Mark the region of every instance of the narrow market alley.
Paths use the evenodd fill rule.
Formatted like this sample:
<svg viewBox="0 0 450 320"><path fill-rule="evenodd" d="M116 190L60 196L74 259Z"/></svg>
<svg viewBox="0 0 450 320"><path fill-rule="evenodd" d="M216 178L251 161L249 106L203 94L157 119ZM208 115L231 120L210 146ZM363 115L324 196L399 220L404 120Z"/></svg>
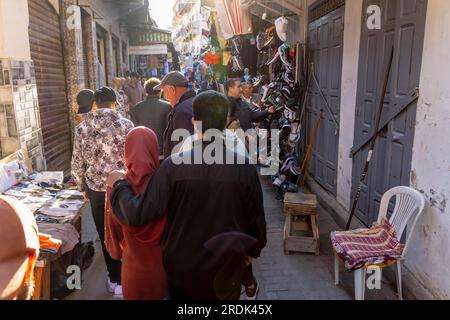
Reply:
<svg viewBox="0 0 450 320"><path fill-rule="evenodd" d="M275 305L287 300L450 300L450 88L450 23L450 0L0 0L0 300L143 300L158 301L171 299L175 302L211 300L276 300Z"/></svg>
<svg viewBox="0 0 450 320"><path fill-rule="evenodd" d="M264 202L267 225L267 232L268 242L266 247L262 252L261 257L254 262L254 272L261 285L257 300L353 300L353 274L347 272L341 266L340 281L340 286L334 286L333 261L333 254L329 235L331 230L338 230L338 226L327 211L320 207L319 212L320 248L320 255L296 253L285 255L283 248L283 242L282 235L285 216L282 207L282 202L275 200L275 191L267 178L261 178L264 195ZM106 291L106 269L102 255L100 245L94 223L91 216L87 214L83 216L82 237L82 242L95 241L96 254L92 265L84 272L81 290L77 290L65 299L70 300L110 300L119 299ZM366 290L366 299L387 300L397 299L394 287L383 278L381 290ZM240 299L245 299L244 294Z"/></svg>

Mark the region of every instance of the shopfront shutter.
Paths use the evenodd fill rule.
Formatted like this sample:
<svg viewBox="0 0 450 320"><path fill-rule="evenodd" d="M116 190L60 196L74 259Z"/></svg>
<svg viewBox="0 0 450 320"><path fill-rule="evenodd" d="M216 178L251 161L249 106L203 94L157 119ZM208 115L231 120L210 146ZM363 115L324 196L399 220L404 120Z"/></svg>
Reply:
<svg viewBox="0 0 450 320"><path fill-rule="evenodd" d="M38 95L44 146L44 155L48 170L61 170L66 172L70 169L71 151L71 140L68 103L66 89L66 82L64 70L63 50L61 40L59 17L53 6L51 6L47 0L29 0L28 2L30 19L29 24L29 35L30 41L31 57L34 62Z"/></svg>

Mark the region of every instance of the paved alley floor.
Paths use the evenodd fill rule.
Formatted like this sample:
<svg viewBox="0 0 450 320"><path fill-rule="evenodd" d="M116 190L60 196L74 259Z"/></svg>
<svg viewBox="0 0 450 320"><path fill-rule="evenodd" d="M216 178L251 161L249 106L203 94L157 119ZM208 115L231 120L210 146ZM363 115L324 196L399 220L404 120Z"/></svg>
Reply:
<svg viewBox="0 0 450 320"><path fill-rule="evenodd" d="M353 274L346 271L343 265L340 266L340 285L334 286L334 258L330 238L330 232L339 229L332 217L320 207L318 214L320 237L320 255L305 253L293 253L286 255L283 249L283 230L285 219L283 211L283 203L275 199L275 190L270 183L270 179L261 179L264 195L264 202L267 226L267 234L268 242L266 248L262 252L261 257L254 262L254 272L262 285L262 291L258 299L281 300L348 300L354 298ZM393 288L383 278L381 290L366 290L366 299L398 299Z"/></svg>
<svg viewBox="0 0 450 320"><path fill-rule="evenodd" d="M286 255L283 250L283 244L282 235L285 218L281 202L275 199L275 190L270 184L270 180L262 178L267 226L267 235L268 241L267 246L263 250L260 258L254 261L254 273L261 285L261 289L258 295L258 300L348 300L353 299L354 292L353 281L353 274L346 271L341 264L340 271L340 286L334 286L334 260L329 235L332 230L337 230L338 227L330 215L319 207L320 255L297 253ZM76 291L66 298L70 300L109 300L118 299L106 291L106 268L104 263L100 245L94 223L90 213L82 217L82 242L95 241L96 254L93 263L83 274L82 289ZM394 289L383 277L381 290L366 290L366 299L389 300L397 299Z"/></svg>

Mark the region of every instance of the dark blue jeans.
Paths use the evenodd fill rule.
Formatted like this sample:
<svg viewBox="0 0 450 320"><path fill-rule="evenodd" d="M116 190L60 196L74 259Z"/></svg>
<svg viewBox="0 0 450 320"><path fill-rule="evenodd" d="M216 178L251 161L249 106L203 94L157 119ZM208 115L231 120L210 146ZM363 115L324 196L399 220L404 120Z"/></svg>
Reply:
<svg viewBox="0 0 450 320"><path fill-rule="evenodd" d="M109 276L111 282L121 284L121 262L117 260L112 259L108 252L106 248L105 242L104 231L104 220L105 198L106 192L99 192L88 189L88 194L91 206L93 218L96 226L97 231L99 235L102 247L103 254L105 262Z"/></svg>

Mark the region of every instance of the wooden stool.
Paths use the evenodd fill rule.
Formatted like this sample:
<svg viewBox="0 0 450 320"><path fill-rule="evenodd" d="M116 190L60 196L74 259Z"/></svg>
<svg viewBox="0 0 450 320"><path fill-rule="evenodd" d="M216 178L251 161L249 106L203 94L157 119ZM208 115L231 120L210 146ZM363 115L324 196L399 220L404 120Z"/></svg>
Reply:
<svg viewBox="0 0 450 320"><path fill-rule="evenodd" d="M285 254L290 254L291 251L296 252L309 252L319 255L319 232L317 214L317 200L316 195L300 193L286 193L284 200L284 211L286 214L286 220L283 233L284 248Z"/></svg>

